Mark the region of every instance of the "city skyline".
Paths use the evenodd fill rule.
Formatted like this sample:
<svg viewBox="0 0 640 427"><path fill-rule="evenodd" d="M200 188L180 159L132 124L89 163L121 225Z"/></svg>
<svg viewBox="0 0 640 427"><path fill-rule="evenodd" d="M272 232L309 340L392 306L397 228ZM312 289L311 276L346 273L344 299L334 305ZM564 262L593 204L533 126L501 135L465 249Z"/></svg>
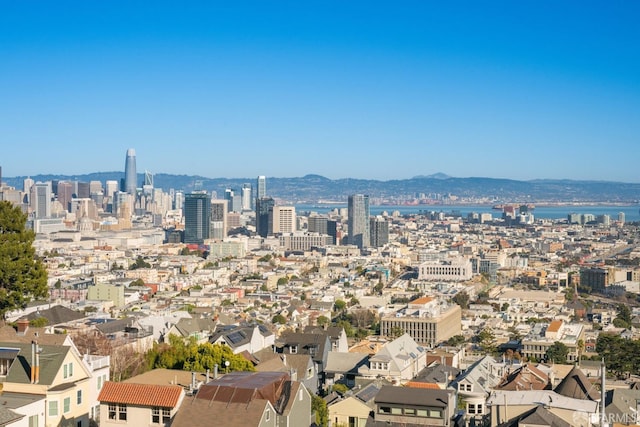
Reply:
<svg viewBox="0 0 640 427"><path fill-rule="evenodd" d="M0 103L0 135L3 141L3 175L11 177L62 173L71 175L122 170L122 152L135 147L139 170L210 177L290 177L318 174L332 179L353 178L392 180L441 172L454 177L489 177L519 180L562 179L638 182L634 155L638 153L640 102L640 48L634 43L640 36L635 20L640 8L635 2L602 6L589 2L546 5L538 3L448 4L416 2L393 5L361 2L284 5L265 4L176 6L161 2L150 8L133 4L92 4L70 1L63 7L57 4L6 4L0 17L0 43L3 53L0 82L4 103Z"/></svg>

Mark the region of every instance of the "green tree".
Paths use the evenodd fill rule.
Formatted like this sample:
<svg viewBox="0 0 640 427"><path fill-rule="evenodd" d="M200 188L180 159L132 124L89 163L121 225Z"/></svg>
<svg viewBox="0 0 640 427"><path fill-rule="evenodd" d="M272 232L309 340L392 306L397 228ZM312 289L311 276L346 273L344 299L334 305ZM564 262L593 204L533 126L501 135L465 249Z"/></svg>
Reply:
<svg viewBox="0 0 640 427"><path fill-rule="evenodd" d="M133 270L141 268L151 268L151 264L145 261L143 257L139 255L136 260L128 269Z"/></svg>
<svg viewBox="0 0 640 427"><path fill-rule="evenodd" d="M546 361L559 364L563 364L567 362L567 358L569 351L568 347L562 342L556 341L548 348L545 354Z"/></svg>
<svg viewBox="0 0 640 427"><path fill-rule="evenodd" d="M339 299L335 301L334 305L334 309L339 312L341 312L345 310L347 305L346 302L340 299Z"/></svg>
<svg viewBox="0 0 640 427"><path fill-rule="evenodd" d="M451 337L446 341L446 345L456 347L465 343L466 341L465 337L462 335L456 335Z"/></svg>
<svg viewBox="0 0 640 427"><path fill-rule="evenodd" d="M336 383L332 385L331 390L335 392L341 394L339 395L344 395L349 389L349 387L344 384L338 383Z"/></svg>
<svg viewBox="0 0 640 427"><path fill-rule="evenodd" d="M326 401L321 397L312 393L312 411L315 415L316 425L322 427L326 427L328 424L328 411Z"/></svg>
<svg viewBox="0 0 640 427"><path fill-rule="evenodd" d="M272 319L272 323L275 324L286 324L287 320L282 314L276 314Z"/></svg>
<svg viewBox="0 0 640 427"><path fill-rule="evenodd" d="M324 327L329 324L330 320L330 319L325 316L318 316L318 317L316 320L316 324L321 327Z"/></svg>
<svg viewBox="0 0 640 427"><path fill-rule="evenodd" d="M486 353L494 353L496 350L496 341L494 333L488 328L481 330L476 337L476 340L480 348Z"/></svg>
<svg viewBox="0 0 640 427"><path fill-rule="evenodd" d="M460 291L462 292L459 292L452 298L453 302L460 306L463 309L468 309L469 307L469 303L470 299L468 294L464 291Z"/></svg>
<svg viewBox="0 0 640 427"><path fill-rule="evenodd" d="M29 325L33 327L39 327L37 328L43 327L48 325L49 323L48 319L44 317L37 317L29 321Z"/></svg>
<svg viewBox="0 0 640 427"><path fill-rule="evenodd" d="M0 201L0 314L4 320L7 312L24 307L32 300L46 297L48 292L47 283L47 273L41 259L36 257L33 245L35 234L32 230L26 230L26 216L20 208L7 201Z"/></svg>
<svg viewBox="0 0 640 427"><path fill-rule="evenodd" d="M145 283L144 280L139 278L133 281L128 285L131 286L138 287L140 286L144 286Z"/></svg>
<svg viewBox="0 0 640 427"><path fill-rule="evenodd" d="M631 310L628 305L624 304L618 304L617 309L617 315L615 320L618 320L618 325L614 325L617 327L621 327L630 328L631 324L632 315Z"/></svg>

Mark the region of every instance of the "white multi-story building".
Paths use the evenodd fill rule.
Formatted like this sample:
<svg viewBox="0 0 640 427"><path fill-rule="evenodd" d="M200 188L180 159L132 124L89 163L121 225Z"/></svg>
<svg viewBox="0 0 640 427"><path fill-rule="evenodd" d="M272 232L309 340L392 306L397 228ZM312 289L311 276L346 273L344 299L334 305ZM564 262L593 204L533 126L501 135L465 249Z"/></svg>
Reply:
<svg viewBox="0 0 640 427"><path fill-rule="evenodd" d="M462 281L471 280L473 273L473 269L471 261L468 259L460 257L444 260L429 261L422 263L419 267L419 280L444 281Z"/></svg>

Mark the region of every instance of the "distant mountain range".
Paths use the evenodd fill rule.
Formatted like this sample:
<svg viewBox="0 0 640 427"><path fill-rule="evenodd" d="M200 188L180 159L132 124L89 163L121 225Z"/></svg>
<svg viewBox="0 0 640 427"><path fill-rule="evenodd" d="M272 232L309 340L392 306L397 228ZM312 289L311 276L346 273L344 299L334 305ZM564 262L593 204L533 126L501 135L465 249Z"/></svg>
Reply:
<svg viewBox="0 0 640 427"><path fill-rule="evenodd" d="M440 173L427 176L418 176L408 179L385 181L347 178L334 180L318 175L308 175L301 177L283 178L267 177L267 192L269 196L291 202L314 203L327 200L341 202L346 202L348 195L357 193L368 194L373 198L394 201L405 200L422 195L435 200L452 194L458 199L484 201L488 203L517 202L540 203L573 203L590 202L613 203L637 203L640 199L640 184L602 181L544 180L524 181L476 177L456 178ZM255 187L256 178L211 178L188 175L175 175L158 173L154 175L154 186L166 190L171 188L188 192L198 189L217 192L219 198L223 197L225 189L230 188L240 193L243 184L250 183ZM97 180L103 183L107 180L121 180L124 176L123 172L100 172L90 174L69 176L59 175L40 175L30 177L36 181L46 182L52 180L88 181ZM22 188L24 177L9 177L2 180L8 184L17 188ZM139 182L143 182L143 175L139 173Z"/></svg>

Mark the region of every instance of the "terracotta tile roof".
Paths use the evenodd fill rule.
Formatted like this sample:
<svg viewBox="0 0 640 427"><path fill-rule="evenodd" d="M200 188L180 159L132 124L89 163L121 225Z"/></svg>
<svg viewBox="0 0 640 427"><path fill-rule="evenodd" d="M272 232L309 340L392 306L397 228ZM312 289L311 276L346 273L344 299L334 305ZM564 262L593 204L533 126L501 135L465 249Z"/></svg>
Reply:
<svg viewBox="0 0 640 427"><path fill-rule="evenodd" d="M405 386L411 388L432 389L439 390L440 388L437 384L433 383L424 382L412 381L411 381L407 383L406 382Z"/></svg>
<svg viewBox="0 0 640 427"><path fill-rule="evenodd" d="M169 408L175 407L179 402L183 393L183 388L177 385L162 385L140 384L124 383L106 382L99 394L98 398L99 402L121 403L133 405L148 406L157 406Z"/></svg>
<svg viewBox="0 0 640 427"><path fill-rule="evenodd" d="M430 302L434 300L432 299L434 298L426 296L428 297L422 297L417 299L410 302L410 304L425 304Z"/></svg>
<svg viewBox="0 0 640 427"><path fill-rule="evenodd" d="M558 332L563 323L562 320L555 320L551 322L547 328L547 332Z"/></svg>

